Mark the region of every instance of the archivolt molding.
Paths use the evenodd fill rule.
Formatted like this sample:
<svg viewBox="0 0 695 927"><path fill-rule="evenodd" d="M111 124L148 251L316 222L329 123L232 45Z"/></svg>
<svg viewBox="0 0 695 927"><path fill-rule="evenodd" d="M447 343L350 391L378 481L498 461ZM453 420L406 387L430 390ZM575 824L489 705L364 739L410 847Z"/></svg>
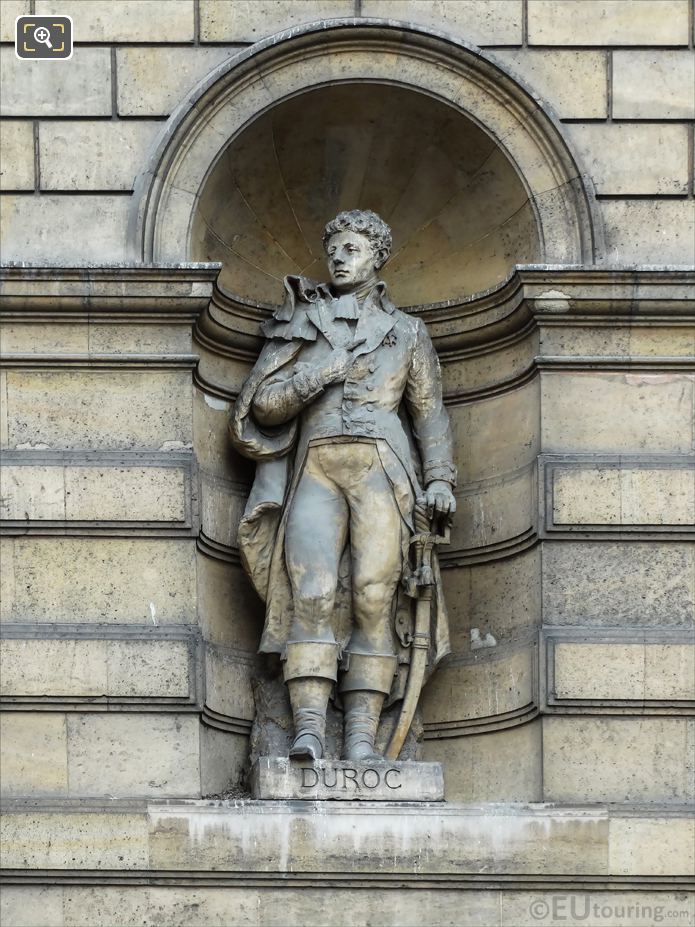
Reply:
<svg viewBox="0 0 695 927"><path fill-rule="evenodd" d="M543 261L591 265L602 256L600 225L590 181L582 172L554 116L526 88L475 47L450 36L406 24L374 19L346 19L320 22L285 31L252 46L212 71L172 115L146 170L138 179L129 229L130 244L134 259L165 261L186 259L190 254L191 223L203 184L221 153L254 119L283 101L313 89L337 83L379 83L407 88L442 101L479 125L492 138L514 166L527 191L537 222Z"/></svg>

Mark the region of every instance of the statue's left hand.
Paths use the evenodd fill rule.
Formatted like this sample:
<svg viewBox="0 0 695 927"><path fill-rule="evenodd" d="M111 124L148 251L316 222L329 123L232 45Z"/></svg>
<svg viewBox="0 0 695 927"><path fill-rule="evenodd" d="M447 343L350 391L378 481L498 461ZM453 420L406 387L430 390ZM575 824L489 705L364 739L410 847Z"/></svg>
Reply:
<svg viewBox="0 0 695 927"><path fill-rule="evenodd" d="M435 480L428 485L425 495L428 516L431 518L436 513L442 515L452 515L456 510L456 502L450 486L448 482L441 480Z"/></svg>

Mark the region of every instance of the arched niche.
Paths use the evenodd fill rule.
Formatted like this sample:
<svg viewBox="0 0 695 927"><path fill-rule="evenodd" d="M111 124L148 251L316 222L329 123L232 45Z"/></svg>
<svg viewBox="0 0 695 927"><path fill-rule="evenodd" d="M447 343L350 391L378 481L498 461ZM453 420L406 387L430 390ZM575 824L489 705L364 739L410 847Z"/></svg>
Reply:
<svg viewBox="0 0 695 927"><path fill-rule="evenodd" d="M150 261L217 260L224 264L219 283L231 295L266 304L279 301L281 275L290 272L320 273L320 227L337 209L361 207L379 209L395 228L395 253L388 272L397 303L411 305L455 300L498 284L520 262L594 264L599 246L592 194L554 119L529 92L474 48L447 37L400 24L374 20L335 20L307 26L266 39L216 68L174 113L148 169L138 180L129 237L135 258Z"/></svg>
<svg viewBox="0 0 695 927"><path fill-rule="evenodd" d="M321 234L324 222L342 208L374 208L394 226L395 249L384 275L399 306L409 306L426 321L442 360L444 383L460 465L459 510L449 549L441 558L455 654L426 688L422 702L427 757L447 759L449 798L536 800L540 795L536 632L540 622L540 554L535 497L536 462L540 447L540 391L536 368L537 333L512 266L521 262L591 265L602 253L592 193L555 120L529 92L476 49L441 35L384 21L336 20L304 27L264 40L215 69L172 115L147 170L138 181L130 229L133 257L149 262L219 261L222 269L212 300L195 328L200 360L195 376L194 445L200 478L199 617L205 648L205 724L225 738L246 736L254 716L251 674L262 614L241 569L236 533L253 469L232 451L226 433L227 413L260 348L259 323L280 298L283 273L322 277ZM529 773L517 784L516 768L506 763L478 793L479 777L464 774L478 754L497 757L495 750L478 745L480 734L495 733ZM475 651L471 642L474 631L495 636L497 646Z"/></svg>

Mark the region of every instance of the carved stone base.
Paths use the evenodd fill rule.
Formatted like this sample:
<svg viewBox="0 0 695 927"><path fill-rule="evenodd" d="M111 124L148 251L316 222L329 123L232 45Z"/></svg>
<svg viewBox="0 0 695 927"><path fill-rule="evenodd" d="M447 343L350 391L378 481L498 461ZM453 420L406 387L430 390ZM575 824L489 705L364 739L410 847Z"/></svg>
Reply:
<svg viewBox="0 0 695 927"><path fill-rule="evenodd" d="M404 801L434 802L444 800L444 787L442 767L440 763L402 762L383 762L368 764L353 763L346 761L322 760L314 763L291 760L285 757L265 757L256 759L251 772L251 786L253 797L259 799L291 800Z"/></svg>

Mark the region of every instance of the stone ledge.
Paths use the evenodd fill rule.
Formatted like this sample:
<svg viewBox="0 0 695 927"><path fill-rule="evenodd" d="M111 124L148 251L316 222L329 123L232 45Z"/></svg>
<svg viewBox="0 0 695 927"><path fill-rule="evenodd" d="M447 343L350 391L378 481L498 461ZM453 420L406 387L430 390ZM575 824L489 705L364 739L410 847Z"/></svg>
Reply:
<svg viewBox="0 0 695 927"><path fill-rule="evenodd" d="M382 880L405 879L414 884L433 880L482 884L591 883L657 882L663 887L681 885L690 871L694 824L687 806L521 804L511 803L448 804L401 802L334 802L173 800L143 802L120 800L6 801L3 846L4 866L18 878L22 873L50 879L71 872L80 879L141 878L143 874L186 873L186 878L286 880L289 875L312 879ZM640 848L657 827L661 851L646 860ZM95 858L94 847L102 845L104 852ZM662 859L669 859L669 871L665 872ZM116 821L118 840L113 836Z"/></svg>
<svg viewBox="0 0 695 927"><path fill-rule="evenodd" d="M312 763L292 761L284 757L260 757L254 764L251 775L253 795L258 799L302 800L381 801L436 802L444 800L444 784L442 767L440 763L384 762L370 764L323 760Z"/></svg>

